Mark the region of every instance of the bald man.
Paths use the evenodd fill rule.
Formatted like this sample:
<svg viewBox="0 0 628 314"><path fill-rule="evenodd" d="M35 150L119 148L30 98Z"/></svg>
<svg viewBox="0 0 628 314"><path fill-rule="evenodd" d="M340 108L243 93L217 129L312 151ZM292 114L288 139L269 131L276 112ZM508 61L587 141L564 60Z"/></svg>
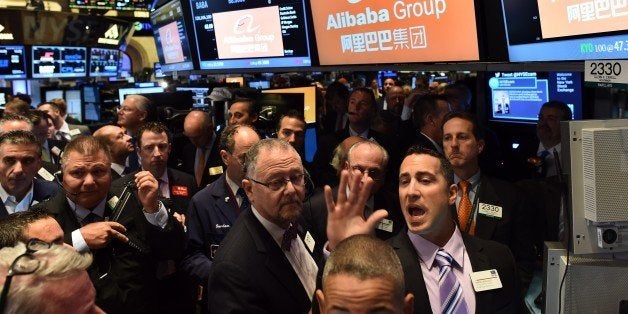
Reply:
<svg viewBox="0 0 628 314"><path fill-rule="evenodd" d="M127 173L125 167L127 157L135 151L131 136L125 133L124 129L113 125L107 125L100 128L94 133L94 137L96 138L109 147L112 159L111 166L112 179L114 180L119 178Z"/></svg>
<svg viewBox="0 0 628 314"><path fill-rule="evenodd" d="M189 174L195 177L196 182L199 189L204 187L218 179L223 172L223 165L218 148L219 136L214 130L214 125L209 112L195 110L188 113L184 121L184 132L185 138L181 141L175 142L174 145L177 158L172 158L173 162L170 166Z"/></svg>

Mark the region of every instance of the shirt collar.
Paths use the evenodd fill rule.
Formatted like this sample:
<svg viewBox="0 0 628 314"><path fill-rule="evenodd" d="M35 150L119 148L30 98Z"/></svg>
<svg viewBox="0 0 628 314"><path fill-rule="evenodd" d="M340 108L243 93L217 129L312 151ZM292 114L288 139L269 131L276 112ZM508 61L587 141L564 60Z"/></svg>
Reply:
<svg viewBox="0 0 628 314"><path fill-rule="evenodd" d="M111 163L111 167L117 174L122 175L124 173L125 167L126 166L115 163Z"/></svg>
<svg viewBox="0 0 628 314"><path fill-rule="evenodd" d="M481 171L479 169L478 172L477 172L467 180L471 185L471 188L474 188L479 183L481 175ZM454 183L457 184L461 181L461 178L454 174Z"/></svg>
<svg viewBox="0 0 628 314"><path fill-rule="evenodd" d="M58 131L59 131L65 134L70 134L69 126L67 122L64 121L62 125L59 129Z"/></svg>
<svg viewBox="0 0 628 314"><path fill-rule="evenodd" d="M358 133L351 128L351 126L349 126L349 132L350 136L358 136L363 138L367 138L368 140L369 130L370 129L367 129L363 132L362 133Z"/></svg>
<svg viewBox="0 0 628 314"><path fill-rule="evenodd" d="M408 230L407 234L420 259L425 264L427 268L431 270L432 266L434 266L434 261L436 254L440 247L427 240L419 235L413 233ZM456 225L454 232L446 244L441 248L445 251L451 255L453 259L462 270L465 261L464 258L465 248L461 233Z"/></svg>
<svg viewBox="0 0 628 314"><path fill-rule="evenodd" d="M239 185L232 180L231 180L227 174L225 174L225 176L226 182L229 188L230 188L233 195L237 195L237 192L240 187Z"/></svg>
<svg viewBox="0 0 628 314"><path fill-rule="evenodd" d="M558 143L558 144L554 146L549 148L545 148L542 142L539 142L539 146L537 151L537 155L540 155L541 152L546 151L550 152L551 155L555 150L558 153L562 152L561 151L561 143Z"/></svg>
<svg viewBox="0 0 628 314"><path fill-rule="evenodd" d="M13 202L17 202L16 206L15 210L16 212L26 210L30 207L33 196L33 186L35 186L31 183L29 190L25 195L20 202L18 202L17 201L13 195L8 194L4 188L0 185L0 200L1 198L3 204L6 204L8 198L11 197Z"/></svg>
<svg viewBox="0 0 628 314"><path fill-rule="evenodd" d="M73 202L73 201L66 197L67 200L70 206L74 211L77 218L79 222L83 221L90 213L94 213L100 217L104 217L105 214L106 198L105 198L91 210L83 207Z"/></svg>
<svg viewBox="0 0 628 314"><path fill-rule="evenodd" d="M254 215L260 222L263 226L271 235L278 245L281 246L281 244L283 240L283 235L285 231L286 230L268 220L262 216L261 215L255 208L252 204L251 209Z"/></svg>

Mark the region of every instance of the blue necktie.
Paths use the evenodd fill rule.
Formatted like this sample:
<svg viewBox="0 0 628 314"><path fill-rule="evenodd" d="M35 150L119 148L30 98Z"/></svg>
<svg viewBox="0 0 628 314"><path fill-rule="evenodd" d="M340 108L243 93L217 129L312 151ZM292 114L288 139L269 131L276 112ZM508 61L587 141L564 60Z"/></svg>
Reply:
<svg viewBox="0 0 628 314"><path fill-rule="evenodd" d="M243 188L239 188L236 193L236 194L242 198L242 201L239 207L240 207L240 211L250 208L250 203L246 194Z"/></svg>
<svg viewBox="0 0 628 314"><path fill-rule="evenodd" d="M439 268L439 279L438 281L439 285L441 308L441 313L468 313L465 300L464 300L462 288L453 271L453 257L442 249L439 249L436 254L435 261Z"/></svg>

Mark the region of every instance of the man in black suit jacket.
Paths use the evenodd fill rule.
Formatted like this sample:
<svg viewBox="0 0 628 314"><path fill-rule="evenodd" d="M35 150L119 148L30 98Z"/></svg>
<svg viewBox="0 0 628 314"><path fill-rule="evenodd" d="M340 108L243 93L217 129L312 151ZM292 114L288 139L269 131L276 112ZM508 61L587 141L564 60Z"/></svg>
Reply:
<svg viewBox="0 0 628 314"><path fill-rule="evenodd" d="M175 151L176 155L172 156L170 165L178 169L191 175L196 179L197 187L201 189L218 179L223 173L223 164L220 156L218 144L220 135L216 133L209 113L201 111L192 111L186 117L183 124L185 138L181 139L183 143L174 143L180 150Z"/></svg>
<svg viewBox="0 0 628 314"><path fill-rule="evenodd" d="M383 146L390 153L390 165L392 169L396 169L398 165L399 159L397 141L391 137L385 135L371 129L371 124L376 114L376 103L372 91L366 88L356 88L351 92L348 102L348 127L335 133L328 134L320 139L314 159L312 164L312 168L317 170L312 177L316 186L322 186L326 184L334 184L336 176L336 170L329 164L333 156L333 152L337 145L350 136L360 136L374 141ZM328 181L330 177L334 179L333 181Z"/></svg>
<svg viewBox="0 0 628 314"><path fill-rule="evenodd" d="M31 132L21 131L11 131L0 135L0 218L4 217L15 212L27 211L32 205L52 197L60 188L54 183L34 178L41 165L41 149L36 138Z"/></svg>
<svg viewBox="0 0 628 314"><path fill-rule="evenodd" d="M445 251L453 260L451 271L460 285L462 298L456 307L470 313L515 313L522 304L514 259L508 248L498 243L463 235L456 223L451 206L456 202L457 187L453 182L453 170L447 160L437 153L423 148L415 147L410 149L400 168L399 187L399 198L407 229L399 233L388 242L394 247L402 264L407 290L415 296L414 313L442 313L442 308L439 281L439 266L436 262L436 254ZM352 235L369 232L386 213L378 210L366 220L362 218L361 211L373 182L368 180L357 193L347 194L343 192L347 184L354 185L358 183L356 178L348 183L348 173L343 171L337 200L333 200L330 189L326 188L329 215L328 226L328 249L333 250L341 240ZM495 285L484 291L475 291L474 284L479 281L471 278L472 272ZM489 278L479 272L488 270L493 277ZM495 272L500 278L494 278Z"/></svg>
<svg viewBox="0 0 628 314"><path fill-rule="evenodd" d="M137 130L139 153L141 160L141 170L150 172L158 181L159 197L176 219L183 225L185 224L185 216L190 200L197 190L196 185L192 176L183 172L166 167L171 152L170 133L167 127L159 122L147 122ZM179 265L180 259L161 262L155 296L159 311L164 313L187 312L192 311L194 291L194 287L187 276L181 271ZM128 182L133 180L136 174L132 173L113 182L113 186L125 186Z"/></svg>
<svg viewBox="0 0 628 314"><path fill-rule="evenodd" d="M139 172L135 178L136 192L130 193L127 203L122 201L127 193L121 193L121 187L111 187L110 160L107 147L92 136L76 138L68 144L62 160L62 172L60 180L64 191L47 201L36 205L33 209L42 209L53 215L64 231L65 242L73 246L80 252L92 252L94 261L88 272L97 292L96 303L107 312L118 313L132 312L137 313L155 312L154 301L157 261L180 258L182 251L184 234L181 226L158 200L158 181L147 171Z"/></svg>
<svg viewBox="0 0 628 314"><path fill-rule="evenodd" d="M132 138L127 134L126 134L122 128L114 125L105 125L94 132L94 137L102 142L109 147L112 161L111 164L111 171L113 180L116 180L126 174L126 160L129 155L135 152L135 148L132 142Z"/></svg>
<svg viewBox="0 0 628 314"><path fill-rule="evenodd" d="M412 116L411 121L414 128L412 131L414 135L402 137L402 150L403 152L412 146L418 146L433 150L443 154L442 143L442 124L444 116L450 111L449 104L444 96L432 95L422 95L416 94L411 98Z"/></svg>
<svg viewBox="0 0 628 314"><path fill-rule="evenodd" d="M302 209L302 204L305 193L304 170L297 152L287 142L277 139L266 139L259 142L249 149L245 160L247 178L243 180L243 186L251 203L251 210L242 213L223 241L211 268L208 283L208 308L211 313L308 313L314 292L320 254L311 255L315 244L311 233L298 224Z"/></svg>
<svg viewBox="0 0 628 314"><path fill-rule="evenodd" d="M478 123L474 116L464 112L455 112L446 117L443 124L444 140L444 148L447 158L453 166L455 176L454 180L459 186L459 192L457 196L458 216L462 231L483 239L497 241L509 247L517 260L517 265L524 288L527 288L532 276L534 261L534 250L531 229L531 215L522 191L510 183L491 177L482 173L479 164L479 155L484 147L483 137ZM471 211L466 215L463 205L466 201ZM469 185L467 197L463 191L465 182Z"/></svg>

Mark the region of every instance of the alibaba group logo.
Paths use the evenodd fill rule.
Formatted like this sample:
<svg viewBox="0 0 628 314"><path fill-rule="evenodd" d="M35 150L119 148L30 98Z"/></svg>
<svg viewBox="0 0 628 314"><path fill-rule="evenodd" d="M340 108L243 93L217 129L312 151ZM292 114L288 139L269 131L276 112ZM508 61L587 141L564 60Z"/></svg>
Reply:
<svg viewBox="0 0 628 314"><path fill-rule="evenodd" d="M347 0L347 2L351 4L355 4L360 2L363 0Z"/></svg>
<svg viewBox="0 0 628 314"><path fill-rule="evenodd" d="M254 20L252 15L250 14L246 14L241 16L241 17L237 19L234 25L234 34L252 33L256 31L260 28L260 25L253 26L253 24Z"/></svg>

